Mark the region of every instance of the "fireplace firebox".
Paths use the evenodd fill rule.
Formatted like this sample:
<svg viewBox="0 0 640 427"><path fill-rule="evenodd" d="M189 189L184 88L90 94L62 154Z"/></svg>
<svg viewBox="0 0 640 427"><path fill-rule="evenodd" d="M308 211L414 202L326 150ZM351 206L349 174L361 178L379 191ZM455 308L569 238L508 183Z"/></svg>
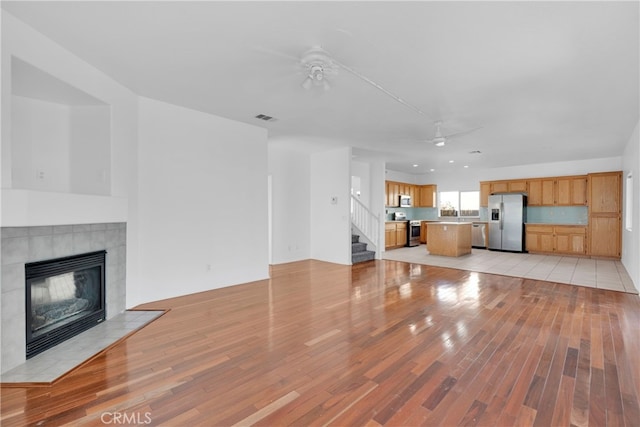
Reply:
<svg viewBox="0 0 640 427"><path fill-rule="evenodd" d="M26 290L26 359L30 358L88 329L105 320L105 267L106 251L98 251L84 254L25 264Z"/></svg>

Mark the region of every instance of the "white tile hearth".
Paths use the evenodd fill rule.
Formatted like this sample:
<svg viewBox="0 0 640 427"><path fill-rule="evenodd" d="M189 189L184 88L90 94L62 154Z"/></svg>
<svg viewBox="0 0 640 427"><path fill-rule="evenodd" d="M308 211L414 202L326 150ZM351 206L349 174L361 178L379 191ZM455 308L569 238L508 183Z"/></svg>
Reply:
<svg viewBox="0 0 640 427"><path fill-rule="evenodd" d="M165 311L152 311L135 310L123 312L76 336L30 359L0 376L1 384L22 383L50 383L54 381L127 335L140 329L163 314Z"/></svg>
<svg viewBox="0 0 640 427"><path fill-rule="evenodd" d="M383 252L383 259L452 268L487 273L527 278L617 291L638 294L629 275L620 261L549 255L492 251L484 249L473 249L471 254L458 257L451 257L430 255L425 245L401 248Z"/></svg>

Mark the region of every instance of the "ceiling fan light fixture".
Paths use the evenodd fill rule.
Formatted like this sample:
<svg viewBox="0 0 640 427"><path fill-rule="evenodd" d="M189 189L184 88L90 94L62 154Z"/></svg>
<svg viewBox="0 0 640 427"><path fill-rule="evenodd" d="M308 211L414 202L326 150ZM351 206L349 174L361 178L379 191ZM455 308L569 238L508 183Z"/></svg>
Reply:
<svg viewBox="0 0 640 427"><path fill-rule="evenodd" d="M330 90L331 86L325 78L325 67L320 63L316 63L308 65L308 71L307 75L305 79L302 83L302 87L307 90L311 89L313 86L317 86L322 87L323 90L326 91Z"/></svg>
<svg viewBox="0 0 640 427"><path fill-rule="evenodd" d="M323 66L319 64L315 64L310 67L309 72L309 77L315 81L319 82L323 80L324 78L324 71Z"/></svg>
<svg viewBox="0 0 640 427"><path fill-rule="evenodd" d="M446 141L445 138L439 137L441 138L435 138L433 142L435 146L439 147L443 147L444 146Z"/></svg>

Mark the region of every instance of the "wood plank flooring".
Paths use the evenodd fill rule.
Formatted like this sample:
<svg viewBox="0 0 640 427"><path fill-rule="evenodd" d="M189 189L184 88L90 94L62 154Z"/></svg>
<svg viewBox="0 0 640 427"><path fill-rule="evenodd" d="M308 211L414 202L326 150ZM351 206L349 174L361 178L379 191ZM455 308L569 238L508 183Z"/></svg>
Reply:
<svg viewBox="0 0 640 427"><path fill-rule="evenodd" d="M181 426L283 425L390 426L436 425L523 426L637 426L640 419L640 300L637 295L561 284L392 261L374 261L349 267L316 261L304 261L272 267L272 279L148 304L143 309L171 309L167 314L47 388L1 388L0 423L4 426L45 425L158 425Z"/></svg>

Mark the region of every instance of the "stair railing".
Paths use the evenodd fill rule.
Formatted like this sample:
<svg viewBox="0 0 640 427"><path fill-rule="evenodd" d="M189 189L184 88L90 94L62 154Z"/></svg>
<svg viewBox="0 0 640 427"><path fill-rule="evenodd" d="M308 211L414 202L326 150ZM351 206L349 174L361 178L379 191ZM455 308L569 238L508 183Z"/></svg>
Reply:
<svg viewBox="0 0 640 427"><path fill-rule="evenodd" d="M379 216L375 214L357 198L353 195L351 195L351 222L372 244L376 246L376 251L380 251L380 221Z"/></svg>

